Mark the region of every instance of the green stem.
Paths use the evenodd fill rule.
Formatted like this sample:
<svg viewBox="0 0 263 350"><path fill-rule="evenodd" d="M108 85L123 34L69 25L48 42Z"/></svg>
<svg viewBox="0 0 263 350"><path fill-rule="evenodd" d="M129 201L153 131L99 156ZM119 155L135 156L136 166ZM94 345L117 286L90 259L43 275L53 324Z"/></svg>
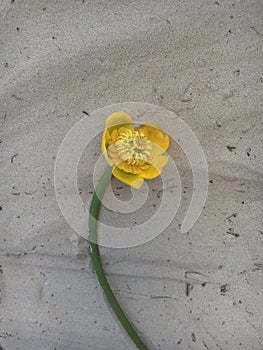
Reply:
<svg viewBox="0 0 263 350"><path fill-rule="evenodd" d="M97 220L99 215L99 211L101 204L100 199L103 195L110 180L112 175L112 169L110 166L105 172L97 186L96 191L95 191L91 202L89 220L89 242L91 258L97 275L98 280L104 292L106 297L114 312L117 317L129 336L132 340L139 350L148 350L147 346L146 346L137 333L121 308L113 293L111 288L105 276L100 257L99 246L95 243L93 243L97 241Z"/></svg>

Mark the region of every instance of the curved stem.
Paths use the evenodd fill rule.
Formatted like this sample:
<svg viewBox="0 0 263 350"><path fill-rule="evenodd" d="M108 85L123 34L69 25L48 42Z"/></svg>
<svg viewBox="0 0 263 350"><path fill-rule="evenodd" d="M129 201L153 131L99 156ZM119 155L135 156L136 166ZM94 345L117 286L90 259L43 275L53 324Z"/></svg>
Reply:
<svg viewBox="0 0 263 350"><path fill-rule="evenodd" d="M89 218L89 242L91 258L97 275L98 280L104 292L106 297L114 312L117 317L129 336L132 340L139 350L148 350L148 349L137 333L121 308L105 276L100 257L99 246L95 243L97 240L97 220L99 215L99 211L101 203L99 199L100 197L101 199L111 178L112 174L112 169L110 166L105 172L97 186L96 191L95 191L91 202Z"/></svg>

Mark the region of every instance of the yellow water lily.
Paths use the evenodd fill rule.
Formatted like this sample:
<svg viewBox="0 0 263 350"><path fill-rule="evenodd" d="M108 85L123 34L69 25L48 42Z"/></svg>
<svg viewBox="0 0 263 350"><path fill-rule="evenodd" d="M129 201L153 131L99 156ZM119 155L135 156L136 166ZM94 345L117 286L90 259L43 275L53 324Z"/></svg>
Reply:
<svg viewBox="0 0 263 350"><path fill-rule="evenodd" d="M124 111L113 112L107 119L102 139L102 151L109 165L113 166L113 175L121 181L137 189L142 186L144 179L152 179L158 177L161 173L169 158L163 154L169 148L169 137L156 124L143 124L135 128L133 118Z"/></svg>

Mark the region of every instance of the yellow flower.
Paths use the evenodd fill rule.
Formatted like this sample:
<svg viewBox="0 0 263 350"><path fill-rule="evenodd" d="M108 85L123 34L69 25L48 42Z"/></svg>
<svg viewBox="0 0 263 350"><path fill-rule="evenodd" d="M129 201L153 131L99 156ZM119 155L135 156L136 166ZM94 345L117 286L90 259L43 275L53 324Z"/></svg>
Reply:
<svg viewBox="0 0 263 350"><path fill-rule="evenodd" d="M168 160L167 156L161 155L169 148L169 137L157 125L151 124L144 124L137 127L133 126L133 119L125 111L120 111L112 114L107 118L105 128L102 139L102 151L107 161L113 168L113 175L121 181L137 189L142 186L144 179L152 179L159 176Z"/></svg>

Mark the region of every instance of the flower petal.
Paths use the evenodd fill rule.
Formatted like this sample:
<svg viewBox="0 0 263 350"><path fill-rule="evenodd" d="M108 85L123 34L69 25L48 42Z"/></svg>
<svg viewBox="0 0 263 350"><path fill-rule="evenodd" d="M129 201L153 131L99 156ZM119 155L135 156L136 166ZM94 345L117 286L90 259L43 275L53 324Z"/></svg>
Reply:
<svg viewBox="0 0 263 350"><path fill-rule="evenodd" d="M113 165L113 164L112 160L108 157L107 146L107 139L106 141L107 135L107 130L105 130L102 136L102 138L101 149L104 156L109 165Z"/></svg>
<svg viewBox="0 0 263 350"><path fill-rule="evenodd" d="M144 180L139 176L135 174L127 173L115 167L113 170L113 175L119 180L124 183L137 189L139 189L142 185Z"/></svg>
<svg viewBox="0 0 263 350"><path fill-rule="evenodd" d="M103 133L102 137L102 141L101 146L102 152L103 154L106 150L106 142L107 144L106 135L107 131L105 130Z"/></svg>
<svg viewBox="0 0 263 350"><path fill-rule="evenodd" d="M146 179L152 179L157 177L161 174L163 167L167 164L168 160L168 157L166 156L156 156L154 160L150 163L148 169L143 171L142 176Z"/></svg>
<svg viewBox="0 0 263 350"><path fill-rule="evenodd" d="M157 125L148 123L146 124L144 124L139 127L138 130L143 132L146 138L147 138L153 143L160 147L162 151L161 153L165 152L168 149L169 145L169 136L162 131Z"/></svg>
<svg viewBox="0 0 263 350"><path fill-rule="evenodd" d="M124 111L119 111L111 114L107 119L105 125L106 129L109 129L110 132L116 128L117 126L120 127L120 125L124 125L133 123L133 119Z"/></svg>

